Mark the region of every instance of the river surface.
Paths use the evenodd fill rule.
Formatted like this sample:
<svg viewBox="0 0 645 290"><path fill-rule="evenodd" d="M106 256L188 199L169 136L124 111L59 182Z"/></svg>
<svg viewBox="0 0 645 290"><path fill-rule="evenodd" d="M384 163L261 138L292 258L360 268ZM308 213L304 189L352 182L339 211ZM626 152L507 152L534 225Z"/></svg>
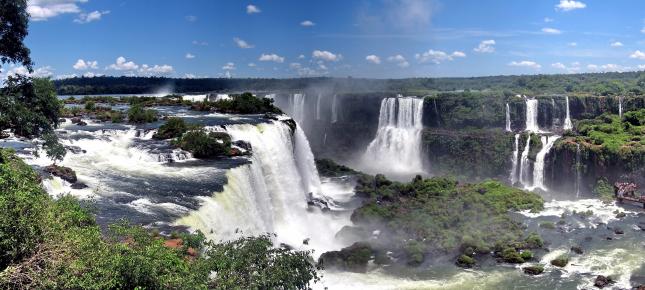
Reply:
<svg viewBox="0 0 645 290"><path fill-rule="evenodd" d="M299 130L291 134L284 123L255 116L224 115L193 112L181 107L157 107L162 114L178 116L189 122L201 124L214 131L227 131L234 139L247 141L253 145L253 156L210 160L196 160L188 153L172 147L165 141L152 140L151 136L162 122L139 126L89 121L87 126L76 126L67 121L56 131L61 141L71 150L60 164L74 169L80 182L88 186L83 189L73 189L70 184L56 177L44 179L43 185L51 195L70 194L92 203L96 210L98 223L105 225L123 219L165 232L184 229L201 230L214 240L226 240L241 235L272 232L277 234L276 243L284 243L299 249L312 249L316 258L323 252L349 246L334 239L335 233L350 222L349 215L355 206L352 181L345 178L319 178L306 136ZM610 275L617 281L612 287L616 289L627 289L645 283L645 230L645 212L636 205L605 204L596 199L575 199L575 194L546 196L545 210L539 213L513 213L514 217L523 222L529 231L538 232L546 242L546 250L536 252L537 258L532 262L545 264L545 274L532 277L523 273L520 266L495 262L491 259L481 262L479 267L467 270L455 267L449 259L412 269L387 271L372 265L367 273L346 273L322 271L323 279L313 288L344 289L591 289L596 275ZM15 148L20 156L37 169L52 164L41 151L40 157L34 156L34 143L16 138L0 139L0 146ZM564 269L551 266L548 261L562 254L570 254L570 262ZM308 206L307 201L311 196L328 202L330 211L322 211L317 207ZM555 230L538 226L546 221L556 224ZM584 249L582 254L571 253L570 248L575 245ZM624 212L626 217L616 218L617 212ZM616 234L618 227L624 234Z"/></svg>

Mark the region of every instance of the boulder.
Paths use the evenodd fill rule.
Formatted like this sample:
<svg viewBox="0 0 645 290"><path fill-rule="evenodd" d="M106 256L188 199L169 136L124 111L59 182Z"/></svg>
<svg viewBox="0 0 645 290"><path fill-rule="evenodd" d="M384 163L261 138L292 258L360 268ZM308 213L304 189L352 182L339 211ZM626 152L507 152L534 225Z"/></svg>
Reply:
<svg viewBox="0 0 645 290"><path fill-rule="evenodd" d="M88 187L88 186L82 183L78 182L74 183L71 186L72 189L78 189L76 190L83 189L84 189Z"/></svg>
<svg viewBox="0 0 645 290"><path fill-rule="evenodd" d="M551 264L558 267L564 267L568 264L569 260L568 256L564 256L564 255L550 261Z"/></svg>
<svg viewBox="0 0 645 290"><path fill-rule="evenodd" d="M4 139L9 137L10 135L10 134L4 131L0 131L0 139Z"/></svg>
<svg viewBox="0 0 645 290"><path fill-rule="evenodd" d="M368 262L372 257L374 251L368 243L359 242L339 251L332 251L324 253L321 255L318 261L319 266L321 266L327 269L334 268L340 270L348 271L352 272L363 273L367 271L367 266Z"/></svg>
<svg viewBox="0 0 645 290"><path fill-rule="evenodd" d="M584 251L583 250L580 246L572 246L571 249L571 251L577 254L583 254Z"/></svg>
<svg viewBox="0 0 645 290"><path fill-rule="evenodd" d="M617 227L614 228L614 233L618 235L620 235L624 234L624 231L621 229L623 228Z"/></svg>
<svg viewBox="0 0 645 290"><path fill-rule="evenodd" d="M73 184L77 182L77 177L75 172L70 168L53 164L52 165L45 167L45 171L66 181Z"/></svg>
<svg viewBox="0 0 645 290"><path fill-rule="evenodd" d="M72 119L71 117L71 121L73 124L77 124L83 121L81 119L80 117L73 117Z"/></svg>
<svg viewBox="0 0 645 290"><path fill-rule="evenodd" d="M538 275L543 273L544 271L544 267L541 265L531 265L533 266L529 266L522 268L523 272L529 275Z"/></svg>
<svg viewBox="0 0 645 290"><path fill-rule="evenodd" d="M598 275L595 280L594 282L594 286L599 288L603 288L612 284L615 282L609 277L607 277L602 275Z"/></svg>

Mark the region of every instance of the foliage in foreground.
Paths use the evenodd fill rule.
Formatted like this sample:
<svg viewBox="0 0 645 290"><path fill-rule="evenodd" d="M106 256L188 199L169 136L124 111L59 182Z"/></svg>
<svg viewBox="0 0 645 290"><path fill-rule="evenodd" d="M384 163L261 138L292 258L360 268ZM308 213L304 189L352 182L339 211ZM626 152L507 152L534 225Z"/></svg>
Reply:
<svg viewBox="0 0 645 290"><path fill-rule="evenodd" d="M40 186L40 177L9 150L0 149L0 267L0 288L5 289L234 289L308 289L310 283L318 281L316 269L309 261L309 252L297 251L273 247L271 235L244 238L218 244L206 240L200 233L183 235L184 244L177 247L167 247L165 238L153 235L143 228L122 223L110 226L107 234L103 235L92 214L73 197L63 196L55 200L51 199Z"/></svg>

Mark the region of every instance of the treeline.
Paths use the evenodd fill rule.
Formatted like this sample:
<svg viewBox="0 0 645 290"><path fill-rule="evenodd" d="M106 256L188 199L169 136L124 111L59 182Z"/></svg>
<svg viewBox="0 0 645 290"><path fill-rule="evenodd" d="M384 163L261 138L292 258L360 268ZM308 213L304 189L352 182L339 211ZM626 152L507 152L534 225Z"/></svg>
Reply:
<svg viewBox="0 0 645 290"><path fill-rule="evenodd" d="M337 93L362 92L399 92L419 95L452 91L481 91L511 94L529 94L533 95L552 94L591 95L645 95L645 72L614 72L612 73L600 73L545 75L499 76L463 78L424 78L390 79L330 78L326 77L281 79L261 78L234 79L216 78L187 79L156 77L118 77L70 78L55 81L58 93L64 95L107 94L140 94L155 93L164 89L178 93L232 91L279 91L310 90L327 91Z"/></svg>

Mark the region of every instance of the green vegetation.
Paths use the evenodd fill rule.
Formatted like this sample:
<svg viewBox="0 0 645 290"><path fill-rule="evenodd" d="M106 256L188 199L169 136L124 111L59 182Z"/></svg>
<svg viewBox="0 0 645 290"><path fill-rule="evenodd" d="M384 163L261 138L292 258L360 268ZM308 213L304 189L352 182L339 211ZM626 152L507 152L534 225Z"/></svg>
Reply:
<svg viewBox="0 0 645 290"><path fill-rule="evenodd" d="M614 199L614 189L612 185L605 179L601 178L601 179L597 180L597 182L593 189L594 193L598 195L602 200L607 201L613 201Z"/></svg>
<svg viewBox="0 0 645 290"><path fill-rule="evenodd" d="M234 95L229 99L219 100L214 102L204 101L193 104L191 108L198 111L215 111L223 113L242 114L253 114L276 113L281 113L280 109L279 109L273 105L273 99L265 98L258 98L249 93L245 93L238 95Z"/></svg>
<svg viewBox="0 0 645 290"><path fill-rule="evenodd" d="M158 140L178 138L182 136L183 134L189 130L191 126L187 125L183 119L176 117L172 117L167 119L166 123L159 127L158 131L153 136L154 139L160 139Z"/></svg>
<svg viewBox="0 0 645 290"><path fill-rule="evenodd" d="M134 104L129 108L128 113L128 121L131 123L136 123L136 124L156 122L158 119L158 115L156 111L151 109L144 109L143 105L138 104Z"/></svg>
<svg viewBox="0 0 645 290"><path fill-rule="evenodd" d="M92 214L73 197L63 196L53 200L40 186L40 177L10 150L0 149L0 250L0 288L7 289L253 289L308 289L311 283L319 280L314 266L309 260L309 252L273 247L271 236L248 237L218 244L205 240L202 234L182 234L180 242L171 243L167 238L151 234L142 227L129 225L125 222L110 226L109 230L103 235Z"/></svg>
<svg viewBox="0 0 645 290"><path fill-rule="evenodd" d="M517 253L518 261L522 258L516 250L541 247L544 242L535 234L529 234L525 240L521 224L513 220L508 214L508 210L541 210L544 202L538 195L503 185L499 182L491 180L476 184L460 184L449 178L436 178L424 179L419 176L410 183L391 182L381 175L373 177L365 175L359 177L356 194L369 199L366 203L355 211L351 218L353 222L368 231L379 230L388 240L372 242L375 248L383 247L394 250L402 249L409 264L421 264L426 253L437 252L449 253L468 248L470 252L483 253L511 248Z"/></svg>
<svg viewBox="0 0 645 290"><path fill-rule="evenodd" d="M616 154L623 153L627 151L645 152L645 141L642 137L645 133L645 108L637 111L631 111L624 114L623 119L616 115L606 114L591 120L583 120L578 122L576 126L581 136L579 139L587 145L592 148L600 146L609 153Z"/></svg>
<svg viewBox="0 0 645 290"><path fill-rule="evenodd" d="M339 177L351 175L356 175L361 173L346 166L337 164L333 160L329 159L315 159L316 165L318 171L321 176L330 177Z"/></svg>
<svg viewBox="0 0 645 290"><path fill-rule="evenodd" d="M538 275L543 273L544 271L544 267L545 266L537 264L539 265L533 265L525 267L522 268L524 272L525 273L531 275Z"/></svg>
<svg viewBox="0 0 645 290"><path fill-rule="evenodd" d="M568 264L569 260L569 259L568 255L562 255L550 261L551 264L558 267L564 267Z"/></svg>
<svg viewBox="0 0 645 290"><path fill-rule="evenodd" d="M546 229L555 229L556 227L554 223L552 222L541 222L539 225L539 227Z"/></svg>
<svg viewBox="0 0 645 290"><path fill-rule="evenodd" d="M360 242L362 243L356 243L351 246L338 251L327 252L322 254L319 259L319 265L326 268L336 268L336 269L354 272L365 272L367 269L367 264L374 252L369 244Z"/></svg>
<svg viewBox="0 0 645 290"><path fill-rule="evenodd" d="M471 268L472 267L476 264L476 260L468 255L462 254L457 260L456 264L461 267L467 268Z"/></svg>
<svg viewBox="0 0 645 290"><path fill-rule="evenodd" d="M231 137L227 134L223 132L207 132L203 129L196 129L187 132L180 137L173 141L173 143L182 149L191 152L195 158L211 158L231 155Z"/></svg>

